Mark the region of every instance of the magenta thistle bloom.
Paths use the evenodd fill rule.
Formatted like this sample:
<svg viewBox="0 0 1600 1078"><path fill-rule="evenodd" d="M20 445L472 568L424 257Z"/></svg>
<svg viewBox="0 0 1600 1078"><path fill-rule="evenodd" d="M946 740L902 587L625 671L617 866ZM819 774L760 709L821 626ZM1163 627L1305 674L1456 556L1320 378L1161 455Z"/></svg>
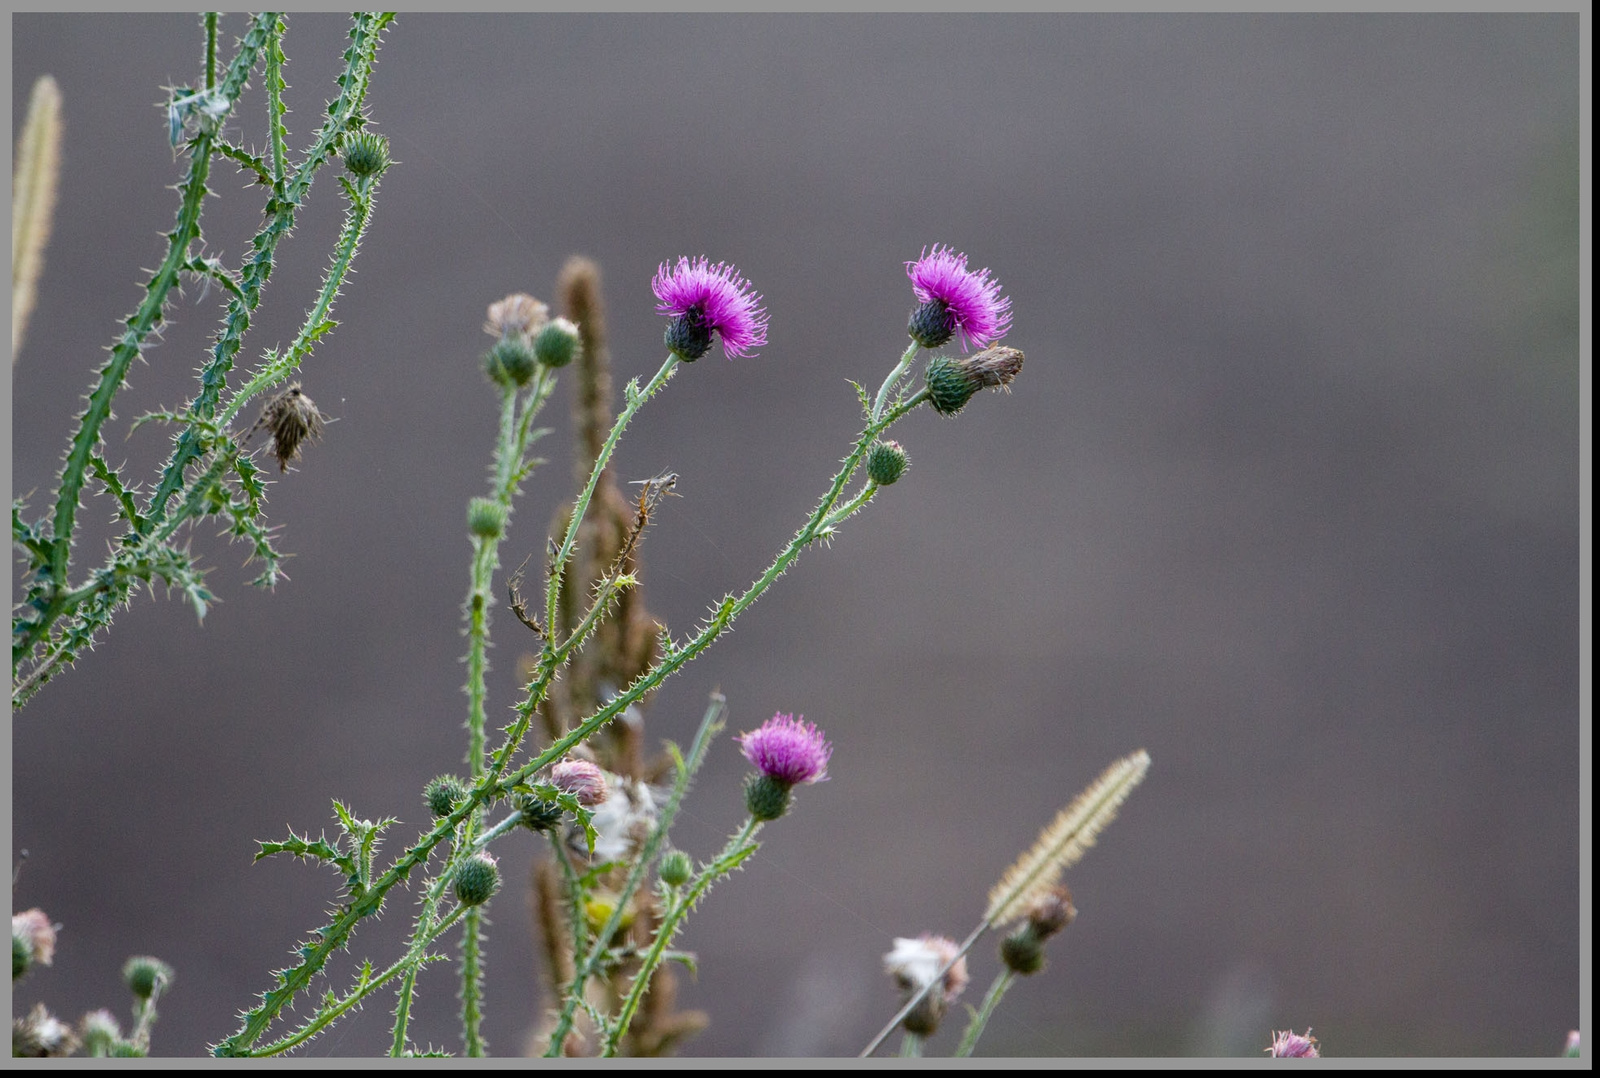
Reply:
<svg viewBox="0 0 1600 1078"><path fill-rule="evenodd" d="M826 768L832 751L832 745L825 741L823 733L809 722L779 713L755 731L744 734L737 739L747 760L772 781L790 786L827 780Z"/></svg>
<svg viewBox="0 0 1600 1078"><path fill-rule="evenodd" d="M1010 298L1001 295L999 283L991 279L987 268L975 272L968 270L965 256L946 246L937 245L930 251L926 249L917 261L905 263L914 293L921 304L912 314L907 330L918 343L930 348L941 346L957 333L961 334L964 351L969 343L981 349L1003 337L1011 325Z"/></svg>
<svg viewBox="0 0 1600 1078"><path fill-rule="evenodd" d="M694 260L681 256L673 269L662 262L651 286L658 299L657 313L674 317L666 333L667 347L685 361L697 360L709 350L713 332L721 336L725 354L730 358L743 356L766 343L767 312L759 306L761 298L731 264L719 263L712 266L704 256Z"/></svg>
<svg viewBox="0 0 1600 1078"><path fill-rule="evenodd" d="M1272 1045L1265 1050L1274 1058L1319 1058L1320 1054L1316 1046L1318 1040L1311 1036L1311 1031L1309 1027L1304 1036L1290 1031L1274 1031Z"/></svg>

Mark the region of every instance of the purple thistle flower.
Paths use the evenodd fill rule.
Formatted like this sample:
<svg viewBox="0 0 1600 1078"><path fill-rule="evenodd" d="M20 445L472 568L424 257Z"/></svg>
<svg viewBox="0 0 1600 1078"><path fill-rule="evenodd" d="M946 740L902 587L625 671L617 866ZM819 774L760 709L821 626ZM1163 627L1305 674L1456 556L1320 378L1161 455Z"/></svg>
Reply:
<svg viewBox="0 0 1600 1078"><path fill-rule="evenodd" d="M713 331L721 336L725 354L730 358L745 356L752 349L766 345L767 312L759 306L761 298L731 264L719 263L712 266L704 255L695 260L680 256L674 269L662 262L651 286L658 300L657 313L675 317L665 336L669 348L687 362L698 359L709 350Z"/></svg>
<svg viewBox="0 0 1600 1078"><path fill-rule="evenodd" d="M905 263L915 296L923 304L913 313L908 330L917 342L929 348L941 346L956 333L961 334L964 351L969 343L981 349L1003 337L1011 325L1010 298L1001 295L998 282L990 279L988 268L975 272L968 270L965 256L944 245L935 245L931 251L925 249L918 261Z"/></svg>
<svg viewBox="0 0 1600 1078"><path fill-rule="evenodd" d="M609 792L603 771L594 763L580 758L567 758L555 764L550 771L550 781L556 788L572 795L584 806L592 807L606 801Z"/></svg>
<svg viewBox="0 0 1600 1078"><path fill-rule="evenodd" d="M1297 1034L1292 1031L1274 1031L1272 1045L1265 1050L1274 1058L1319 1058L1320 1054L1316 1046L1318 1040L1311 1036L1311 1031L1309 1027L1304 1035Z"/></svg>
<svg viewBox="0 0 1600 1078"><path fill-rule="evenodd" d="M737 739L747 760L768 778L785 786L823 781L827 778L826 770L832 749L821 731L809 722L779 713L754 732L745 733Z"/></svg>

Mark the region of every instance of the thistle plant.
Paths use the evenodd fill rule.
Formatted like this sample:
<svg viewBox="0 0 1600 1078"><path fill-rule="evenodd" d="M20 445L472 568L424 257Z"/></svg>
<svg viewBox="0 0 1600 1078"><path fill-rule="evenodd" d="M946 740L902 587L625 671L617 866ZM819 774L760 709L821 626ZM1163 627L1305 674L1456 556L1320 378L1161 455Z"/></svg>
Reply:
<svg viewBox="0 0 1600 1078"><path fill-rule="evenodd" d="M13 708L19 708L95 641L140 584L180 590L201 619L214 599L203 568L185 543L188 530L208 519L220 521L229 537L245 542L263 570L252 583L271 588L281 577L280 556L265 520L266 478L232 424L268 393L260 425L270 428L280 472L321 429L322 415L290 378L337 326L330 313L373 215L376 188L390 160L385 140L367 129L366 101L379 42L392 14L353 15L334 100L302 152L291 153L283 72L286 20L280 12L256 15L227 63L223 61L218 13L204 14L202 74L193 85L170 87L166 111L169 143L188 163L177 190L180 204L159 265L145 284L143 297L113 344L74 429L48 515L31 519L22 500L13 503L13 540L22 564L23 599L13 613ZM133 426L156 419L174 428L170 455L150 484L139 484L111 462L102 444L115 401L135 358L149 358L185 279L217 289L225 310L192 398L181 408L142 416ZM238 378L233 371L277 257L324 166L341 164L346 214L321 287L290 345L268 351ZM264 189L263 222L237 268L205 253L201 222L214 166L236 166ZM110 494L124 530L101 566L84 572L73 557L85 490ZM232 140L228 127L258 70L264 91L268 146L258 153ZM14 272L22 250L42 247L48 200L32 198L26 218L32 239L23 245L14 231ZM29 138L28 160L48 159L47 140ZM18 190L39 190L44 181L31 179Z"/></svg>

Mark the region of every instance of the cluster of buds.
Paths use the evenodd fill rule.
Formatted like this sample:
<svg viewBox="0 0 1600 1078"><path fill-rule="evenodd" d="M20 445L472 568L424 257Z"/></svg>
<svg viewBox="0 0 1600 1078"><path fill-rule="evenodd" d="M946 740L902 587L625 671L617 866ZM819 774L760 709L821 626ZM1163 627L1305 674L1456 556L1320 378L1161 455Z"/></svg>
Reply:
<svg viewBox="0 0 1600 1078"><path fill-rule="evenodd" d="M931 1036L937 1029L950 1005L966 987L969 979L965 956L959 956L960 946L946 937L925 933L917 938L895 938L893 951L884 956L885 971L908 996L923 993L920 999L902 1021L903 1028L909 1033L924 1037Z"/></svg>
<svg viewBox="0 0 1600 1078"><path fill-rule="evenodd" d="M1034 901L1027 911L1025 922L1017 931L1003 939L1000 949L1001 959L1009 969L1021 975L1030 975L1044 968L1043 942L1071 923L1076 915L1069 890L1063 885L1055 885Z"/></svg>
<svg viewBox="0 0 1600 1078"><path fill-rule="evenodd" d="M550 319L547 305L531 296L518 292L490 305L484 330L497 339L484 358L485 371L493 382L503 386L526 386L540 366L554 369L568 365L577 357L580 346L580 333L575 323L563 317Z"/></svg>

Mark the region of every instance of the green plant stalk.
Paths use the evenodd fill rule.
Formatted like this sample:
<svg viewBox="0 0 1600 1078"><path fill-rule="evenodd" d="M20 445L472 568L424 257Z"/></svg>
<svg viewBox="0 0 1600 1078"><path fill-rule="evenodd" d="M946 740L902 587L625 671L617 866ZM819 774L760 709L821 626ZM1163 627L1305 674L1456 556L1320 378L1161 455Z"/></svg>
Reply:
<svg viewBox="0 0 1600 1078"><path fill-rule="evenodd" d="M910 366L919 348L919 343L913 340L902 355L901 359L886 378L875 397L869 416L870 421L875 422L881 414L888 396Z"/></svg>
<svg viewBox="0 0 1600 1078"><path fill-rule="evenodd" d="M464 927L461 942L461 1016L465 1054L472 1058L483 1058L487 1053L487 1045L482 1035L483 953L482 942L483 914L481 906L468 909L463 919Z"/></svg>
<svg viewBox="0 0 1600 1078"><path fill-rule="evenodd" d="M712 738L722 727L721 718L726 706L726 698L719 693L714 695L698 729L687 759L680 758L674 785L667 801L658 814L657 822L635 859L613 910L581 962L575 962L575 977L568 987L563 1009L552 1032L546 1057L559 1056L562 1045L570 1029L588 980L596 972L620 926L625 910L641 883L672 823L693 776L703 763Z"/></svg>
<svg viewBox="0 0 1600 1078"><path fill-rule="evenodd" d="M683 891L672 896L651 946L644 956L641 967L621 1008L608 1029L602 1056L614 1057L619 1039L625 1034L672 939L694 905L715 882L733 871L760 846L752 841L762 826L762 822L750 817L730 840L716 860L705 867Z"/></svg>
<svg viewBox="0 0 1600 1078"><path fill-rule="evenodd" d="M923 1054L923 1047L924 1037L907 1031L904 1035L898 1055L903 1058L920 1058Z"/></svg>
<svg viewBox="0 0 1600 1078"><path fill-rule="evenodd" d="M270 186L275 196L283 197L286 171L286 131L283 120L286 110L281 96L286 86L281 69L286 61L282 48L282 36L281 31L270 38L266 47L264 80L268 101L269 142L272 165L270 177Z"/></svg>
<svg viewBox="0 0 1600 1078"><path fill-rule="evenodd" d="M1003 968L991 984L979 1008L973 1013L954 1055L958 1057L970 1057L990 1018L1008 989L1017 978L1017 974L1009 968Z"/></svg>
<svg viewBox="0 0 1600 1078"><path fill-rule="evenodd" d="M634 415L674 374L680 362L676 355L670 353L663 365L642 391L638 390L636 381L631 381L625 391L625 406L618 416L594 463L586 486L574 504L572 515L565 535L549 571L546 600L546 623L553 639L561 580L564 568L575 548L578 532L601 477L623 432Z"/></svg>
<svg viewBox="0 0 1600 1078"><path fill-rule="evenodd" d="M846 483L879 435L928 397L925 389L891 407L879 420L868 424L815 511L766 571L738 599L726 598L717 613L688 646L674 647L661 662L574 730L504 778L510 759L523 739L542 694L554 672L548 646L537 674L486 774L462 802L395 862L368 890L343 907L304 950L301 964L276 973L277 985L261 995L261 1004L244 1013L242 1028L212 1048L215 1056L245 1055L283 1008L305 989L333 953L345 945L358 922L378 912L387 892L430 856L433 849L452 834L455 827L485 803L560 758L713 644L734 618L757 600L818 535L822 523L834 508Z"/></svg>
<svg viewBox="0 0 1600 1078"><path fill-rule="evenodd" d="M202 16L202 22L205 34L205 49L203 63L205 85L208 90L215 88L218 57L218 36L220 12L205 12Z"/></svg>

